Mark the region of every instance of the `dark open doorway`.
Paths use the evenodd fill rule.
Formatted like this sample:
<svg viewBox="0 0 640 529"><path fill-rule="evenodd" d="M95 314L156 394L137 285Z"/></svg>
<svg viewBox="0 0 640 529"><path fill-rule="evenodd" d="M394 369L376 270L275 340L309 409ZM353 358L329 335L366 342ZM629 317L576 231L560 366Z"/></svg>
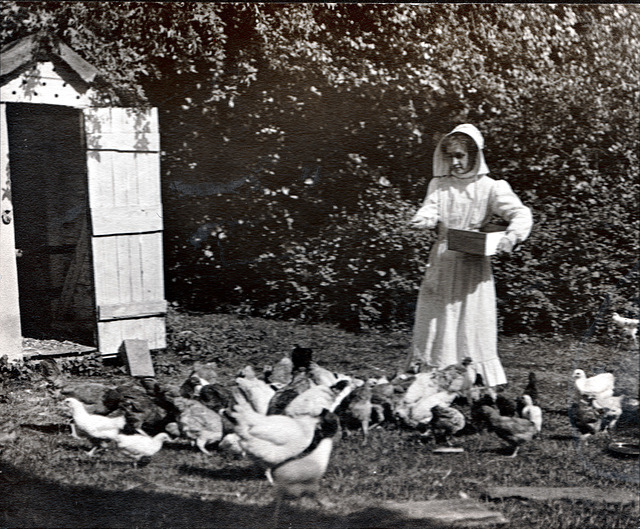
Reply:
<svg viewBox="0 0 640 529"><path fill-rule="evenodd" d="M87 175L82 116L81 110L68 107L36 104L8 103L7 108L10 170L15 221L15 232L22 334L26 338L70 340L88 345L95 345L95 316L87 190Z"/></svg>

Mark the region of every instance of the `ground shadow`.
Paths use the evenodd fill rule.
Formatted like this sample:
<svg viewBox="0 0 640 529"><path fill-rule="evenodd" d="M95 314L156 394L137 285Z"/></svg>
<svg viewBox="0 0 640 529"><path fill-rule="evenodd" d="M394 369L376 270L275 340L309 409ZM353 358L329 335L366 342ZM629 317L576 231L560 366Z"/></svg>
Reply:
<svg viewBox="0 0 640 529"><path fill-rule="evenodd" d="M272 528L273 505L258 506L236 502L186 497L160 492L136 489L116 491L84 486L73 486L44 479L0 460L0 526L26 528L150 528L193 529L198 528L235 529ZM402 519L397 513L378 508L367 509L348 516L342 516L318 509L301 509L295 504L289 504L281 512L278 527L312 527L316 529L358 529L388 527L398 528L413 527L412 521ZM213 476L219 479L226 474L224 469ZM226 475L227 480L241 476L232 476L230 470Z"/></svg>

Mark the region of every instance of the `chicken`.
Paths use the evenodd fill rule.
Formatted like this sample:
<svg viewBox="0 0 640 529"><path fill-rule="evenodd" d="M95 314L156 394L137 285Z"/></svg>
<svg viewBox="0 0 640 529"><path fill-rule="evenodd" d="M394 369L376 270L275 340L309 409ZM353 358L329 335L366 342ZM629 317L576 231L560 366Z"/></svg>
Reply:
<svg viewBox="0 0 640 529"><path fill-rule="evenodd" d="M293 374L293 362L290 357L284 356L281 360L276 363L269 371L267 375L267 380L269 384L279 389L284 387L291 382Z"/></svg>
<svg viewBox="0 0 640 529"><path fill-rule="evenodd" d="M193 399L198 397L203 386L208 384L208 382L200 377L196 374L192 373L183 383L180 387L180 396L184 398Z"/></svg>
<svg viewBox="0 0 640 529"><path fill-rule="evenodd" d="M371 400L376 422L381 423L393 419L393 412L397 402L403 398L405 390L404 387L390 383L378 383L371 388L372 395Z"/></svg>
<svg viewBox="0 0 640 529"><path fill-rule="evenodd" d="M429 428L437 444L445 444L450 445L450 438L464 428L466 424L466 419L462 412L455 408L451 407L444 407L440 405L436 405L432 409L433 418L430 423Z"/></svg>
<svg viewBox="0 0 640 529"><path fill-rule="evenodd" d="M542 425L542 409L538 406L534 404L531 396L527 394L523 394L522 398L524 406L521 412L521 417L529 420L534 424L538 433L542 432L541 431Z"/></svg>
<svg viewBox="0 0 640 529"><path fill-rule="evenodd" d="M293 417L304 415L308 415L317 417L321 414L323 409L328 409L332 407L333 402L337 395L328 387L324 385L317 385L310 388L299 395L287 405L284 411L285 415Z"/></svg>
<svg viewBox="0 0 640 529"><path fill-rule="evenodd" d="M472 367L473 361L470 357L465 357L460 363L451 365L444 368L440 369L435 372L440 389L448 391L462 393L468 390L473 384L475 380L475 369Z"/></svg>
<svg viewBox="0 0 640 529"><path fill-rule="evenodd" d="M625 398L622 394L619 396L595 397L591 402L592 407L600 412L602 420L602 426L604 431L609 431L614 429L619 419L623 412L623 402Z"/></svg>
<svg viewBox="0 0 640 529"><path fill-rule="evenodd" d="M638 347L637 334L640 320L635 318L628 318L620 316L618 313L614 312L612 315L612 320L616 326L617 326L621 329L623 333L631 339L636 347Z"/></svg>
<svg viewBox="0 0 640 529"><path fill-rule="evenodd" d="M614 375L611 373L603 373L587 378L585 372L580 369L576 369L573 373L573 377L575 380L575 386L580 395L587 397L605 397L613 395L615 379Z"/></svg>
<svg viewBox="0 0 640 529"><path fill-rule="evenodd" d="M240 444L240 437L234 431L225 435L219 443L218 448L220 451L229 453L235 456L242 458L246 457L246 453Z"/></svg>
<svg viewBox="0 0 640 529"><path fill-rule="evenodd" d="M213 384L218 382L218 373L217 371L218 367L216 362L206 362L208 363L195 362L192 369L191 375L198 376L203 386L204 385L209 384Z"/></svg>
<svg viewBox="0 0 640 529"><path fill-rule="evenodd" d="M295 372L302 368L308 370L312 361L312 349L308 348L300 347L299 345L295 345L291 355L291 358L293 366L293 372Z"/></svg>
<svg viewBox="0 0 640 529"><path fill-rule="evenodd" d="M89 455L93 455L102 442L113 440L122 431L126 424L126 420L124 416L107 417L102 415L92 414L88 413L82 402L77 399L72 397L67 397L63 401L71 410L76 437L78 433L88 438L95 446L90 450Z"/></svg>
<svg viewBox="0 0 640 529"><path fill-rule="evenodd" d="M219 383L214 383L203 386L200 391L199 400L209 408L219 413L221 410L229 407L233 401L232 391Z"/></svg>
<svg viewBox="0 0 640 529"><path fill-rule="evenodd" d="M239 438L239 444L249 457L268 469L298 456L309 447L313 439L316 426L320 420L320 416L303 415L292 417L285 415L265 415L258 413L239 390L234 390L234 397L237 403L227 412L234 424L235 432Z"/></svg>
<svg viewBox="0 0 640 529"><path fill-rule="evenodd" d="M294 374L290 383L282 388L276 391L271 399L267 408L267 415L284 414L284 410L295 398L315 385L315 384L308 376L306 368L299 368Z"/></svg>
<svg viewBox="0 0 640 529"><path fill-rule="evenodd" d="M595 409L582 399L573 403L569 409L569 418L572 426L581 434L579 439L583 440L592 435L596 434L601 430L602 418L600 411Z"/></svg>
<svg viewBox="0 0 640 529"><path fill-rule="evenodd" d="M338 375L323 367L314 362L311 362L309 368L309 375L313 382L318 385L331 386L338 382Z"/></svg>
<svg viewBox="0 0 640 529"><path fill-rule="evenodd" d="M512 400L506 396L502 392L498 392L495 397L495 404L499 411L500 415L510 417L514 417L517 413L517 403Z"/></svg>
<svg viewBox="0 0 640 529"><path fill-rule="evenodd" d="M267 414L269 403L276 391L267 383L257 377L255 372L251 366L247 366L241 371L241 375L235 379L237 385L256 411L262 414Z"/></svg>
<svg viewBox="0 0 640 529"><path fill-rule="evenodd" d="M164 432L159 433L152 437L141 430L139 433L130 435L122 434L118 434L114 439L117 446L124 454L134 459L134 467L137 468L141 459L151 457L161 450L164 442L170 439L170 436Z"/></svg>
<svg viewBox="0 0 640 529"><path fill-rule="evenodd" d="M271 473L276 492L276 506L274 514L274 526L277 526L279 512L281 503L284 498L298 498L306 495L316 499L320 482L328 467L335 437L339 430L340 424L337 415L325 410L321 416L312 441L309 447L300 455L274 467Z"/></svg>
<svg viewBox="0 0 640 529"><path fill-rule="evenodd" d="M368 440L369 425L372 419L372 413L375 408L379 422L384 419L384 410L380 404L373 404L372 399L373 394L372 390L375 385L375 381L367 381L364 385L356 388L351 391L349 395L345 397L336 409L336 412L342 423L346 425L352 422L357 422L361 428L363 433L362 447L366 445Z"/></svg>
<svg viewBox="0 0 640 529"><path fill-rule="evenodd" d="M532 404L538 405L538 400L539 396L538 392L536 376L534 372L530 372L528 376L528 382L520 397L516 400L516 411L518 416L522 417L522 411L525 405L523 397L525 395L529 395L531 398Z"/></svg>
<svg viewBox="0 0 640 529"><path fill-rule="evenodd" d="M206 448L207 444L215 443L221 440L223 435L223 424L221 416L198 401L181 397L175 398L175 403L180 411L177 421L181 434L188 439L200 449L204 454L211 454Z"/></svg>
<svg viewBox="0 0 640 529"><path fill-rule="evenodd" d="M123 411L126 418L128 427L133 431L143 429L149 433L154 434L164 431L166 424L174 420L176 409L168 402L160 402L160 394L154 398L148 395L150 391L135 381L117 386L115 389L109 391L105 397L105 402L109 406Z"/></svg>
<svg viewBox="0 0 640 529"><path fill-rule="evenodd" d="M435 372L420 373L417 374L408 387L404 394L403 401L406 405L411 406L421 399L432 395L441 390L436 379Z"/></svg>
<svg viewBox="0 0 640 529"><path fill-rule="evenodd" d="M396 408L395 413L404 423L413 428L421 429L425 427L429 424L433 417L432 408L438 405L445 407L449 407L456 398L458 393L444 391L440 391L436 393L420 399L409 407L404 401Z"/></svg>
<svg viewBox="0 0 640 529"><path fill-rule="evenodd" d="M502 417L495 408L488 406L482 406L481 410L487 421L490 429L492 431L511 446L513 450L511 457L515 457L519 450L520 446L530 441L536 436L537 432L535 424L527 419L516 417Z"/></svg>
<svg viewBox="0 0 640 529"><path fill-rule="evenodd" d="M538 394L537 378L534 372L530 372L528 376L528 381L527 385L523 391L523 395L530 395L533 405L538 405L539 393Z"/></svg>

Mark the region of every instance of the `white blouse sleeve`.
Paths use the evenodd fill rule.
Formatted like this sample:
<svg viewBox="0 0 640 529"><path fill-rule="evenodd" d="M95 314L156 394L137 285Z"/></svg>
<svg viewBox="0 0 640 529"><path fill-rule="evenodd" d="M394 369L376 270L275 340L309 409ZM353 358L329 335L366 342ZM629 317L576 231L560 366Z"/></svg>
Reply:
<svg viewBox="0 0 640 529"><path fill-rule="evenodd" d="M492 213L499 216L509 223L507 230L507 236L515 243L520 243L527 239L530 233L533 222L531 210L523 204L514 192L508 182L504 180L497 180L495 183L491 202Z"/></svg>
<svg viewBox="0 0 640 529"><path fill-rule="evenodd" d="M435 177L430 180L427 191L426 197L421 207L416 213L414 217L421 217L427 219L432 223L434 227L438 220L438 178Z"/></svg>

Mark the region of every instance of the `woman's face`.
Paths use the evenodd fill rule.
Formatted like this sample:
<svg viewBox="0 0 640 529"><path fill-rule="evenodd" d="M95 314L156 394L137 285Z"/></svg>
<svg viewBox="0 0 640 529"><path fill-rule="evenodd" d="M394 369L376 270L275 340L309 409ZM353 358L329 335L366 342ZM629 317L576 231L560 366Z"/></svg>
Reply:
<svg viewBox="0 0 640 529"><path fill-rule="evenodd" d="M462 141L451 140L445 148L445 155L450 161L451 171L453 175L462 175L466 173L470 170L470 157L466 146Z"/></svg>

